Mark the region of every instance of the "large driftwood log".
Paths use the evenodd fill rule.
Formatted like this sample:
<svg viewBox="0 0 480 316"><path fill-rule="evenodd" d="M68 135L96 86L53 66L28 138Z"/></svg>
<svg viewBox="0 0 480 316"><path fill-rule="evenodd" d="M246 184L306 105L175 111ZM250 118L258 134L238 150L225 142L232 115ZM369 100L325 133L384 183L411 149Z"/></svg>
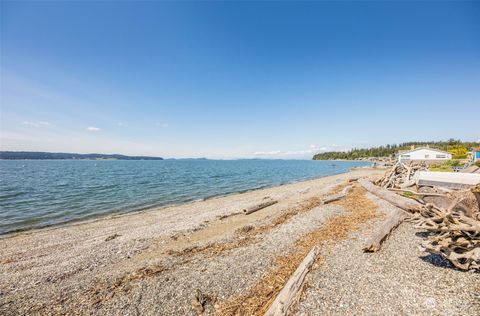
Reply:
<svg viewBox="0 0 480 316"><path fill-rule="evenodd" d="M243 209L243 213L246 215L253 213L267 207L277 203L279 202L277 200L267 199L269 200L265 200L258 204L251 206L247 208Z"/></svg>
<svg viewBox="0 0 480 316"><path fill-rule="evenodd" d="M348 185L350 186L346 186L341 192L341 193L333 195L324 199L322 202L324 203L322 204L327 204L341 199L347 196L348 192L353 188L353 185Z"/></svg>
<svg viewBox="0 0 480 316"><path fill-rule="evenodd" d="M310 251L279 293L270 307L264 315L267 316L286 316L289 310L298 299L302 289L304 280L307 274L310 270L316 259L318 253L318 249L315 245Z"/></svg>
<svg viewBox="0 0 480 316"><path fill-rule="evenodd" d="M407 212L413 212L420 211L423 206L422 204L414 200L408 198L402 197L395 193L391 192L385 188L379 187L375 185L371 182L365 179L359 179L358 183L368 191L377 196L387 201L397 207Z"/></svg>
<svg viewBox="0 0 480 316"><path fill-rule="evenodd" d="M401 209L395 208L395 209L386 220L382 225L380 229L376 232L366 244L363 249L366 252L376 252L380 249L382 244L388 237L395 228L400 225L407 216L405 212Z"/></svg>

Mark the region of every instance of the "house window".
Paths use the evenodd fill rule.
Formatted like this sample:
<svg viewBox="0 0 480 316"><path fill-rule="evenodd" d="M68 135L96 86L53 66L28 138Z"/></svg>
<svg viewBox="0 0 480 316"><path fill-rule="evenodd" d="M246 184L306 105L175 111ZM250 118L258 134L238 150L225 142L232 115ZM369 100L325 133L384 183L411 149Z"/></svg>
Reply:
<svg viewBox="0 0 480 316"><path fill-rule="evenodd" d="M446 155L442 154L437 154L436 157L438 159L445 159L446 157Z"/></svg>
<svg viewBox="0 0 480 316"><path fill-rule="evenodd" d="M428 159L429 158L429 154L426 154L425 157L425 159Z"/></svg>

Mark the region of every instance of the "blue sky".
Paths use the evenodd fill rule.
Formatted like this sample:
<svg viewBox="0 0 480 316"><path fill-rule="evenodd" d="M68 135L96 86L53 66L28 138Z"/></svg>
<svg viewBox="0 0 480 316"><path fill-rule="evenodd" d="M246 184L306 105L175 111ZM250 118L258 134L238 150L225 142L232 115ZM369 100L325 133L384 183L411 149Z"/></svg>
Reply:
<svg viewBox="0 0 480 316"><path fill-rule="evenodd" d="M480 118L480 2L108 2L9 2L1 1L1 88L0 146L2 150L25 150L117 153L185 157L237 158L245 157L280 158L309 158L316 151L336 150L414 140L440 140L453 137L468 140L480 140L478 125Z"/></svg>

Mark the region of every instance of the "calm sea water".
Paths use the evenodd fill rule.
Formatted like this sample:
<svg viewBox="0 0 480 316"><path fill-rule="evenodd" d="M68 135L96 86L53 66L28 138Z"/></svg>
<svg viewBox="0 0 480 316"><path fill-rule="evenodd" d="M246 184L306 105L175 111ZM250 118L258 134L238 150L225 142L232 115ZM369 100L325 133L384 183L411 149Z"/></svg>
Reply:
<svg viewBox="0 0 480 316"><path fill-rule="evenodd" d="M232 161L198 160L133 161L97 160L20 160L16 161L0 160L0 234L16 231L58 224L105 214L129 212L155 206L162 206L265 187L346 172L352 167L367 165L363 162L346 162L287 160L236 160Z"/></svg>

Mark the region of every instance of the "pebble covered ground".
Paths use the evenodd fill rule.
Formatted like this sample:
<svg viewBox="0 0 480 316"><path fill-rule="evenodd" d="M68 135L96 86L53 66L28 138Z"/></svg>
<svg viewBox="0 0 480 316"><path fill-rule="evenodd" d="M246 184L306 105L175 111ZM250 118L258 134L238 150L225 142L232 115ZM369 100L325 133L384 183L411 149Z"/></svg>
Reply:
<svg viewBox="0 0 480 316"><path fill-rule="evenodd" d="M354 177L381 174L379 170L359 170L351 173L261 190L164 209L104 219L86 223L22 234L0 239L0 315L32 314L147 315L198 315L199 301L204 315L248 315L242 307L226 314L224 307L231 303L242 304L244 295L254 295L256 288L270 275L282 267L279 260L298 250L300 240L314 233L320 234L325 227L349 214L341 202L321 206L319 199L338 191L339 185ZM480 274L457 271L440 258L422 253L416 248L422 236L407 223L401 225L377 254L362 253L362 244L381 223L383 213L387 214L392 210L388 204L367 193L368 199L379 205L379 217L336 243L325 252L307 278L308 286L294 312L299 315L340 314L407 314L446 315L461 314L478 315L480 310ZM279 203L250 215L241 215L241 209L261 200L266 196L277 199Z"/></svg>
<svg viewBox="0 0 480 316"><path fill-rule="evenodd" d="M307 280L308 287L303 294L302 301L297 307L295 315L480 315L480 272L464 272L456 269L446 260L438 256L422 252L418 247L422 239L422 232L414 228L412 224L404 221L392 234L378 253L363 253L362 248L369 236L369 230L363 230L354 234L352 239L339 243L333 250L335 255L327 257L320 267L308 275ZM369 194L369 198L376 202L386 214L391 211L391 205Z"/></svg>

